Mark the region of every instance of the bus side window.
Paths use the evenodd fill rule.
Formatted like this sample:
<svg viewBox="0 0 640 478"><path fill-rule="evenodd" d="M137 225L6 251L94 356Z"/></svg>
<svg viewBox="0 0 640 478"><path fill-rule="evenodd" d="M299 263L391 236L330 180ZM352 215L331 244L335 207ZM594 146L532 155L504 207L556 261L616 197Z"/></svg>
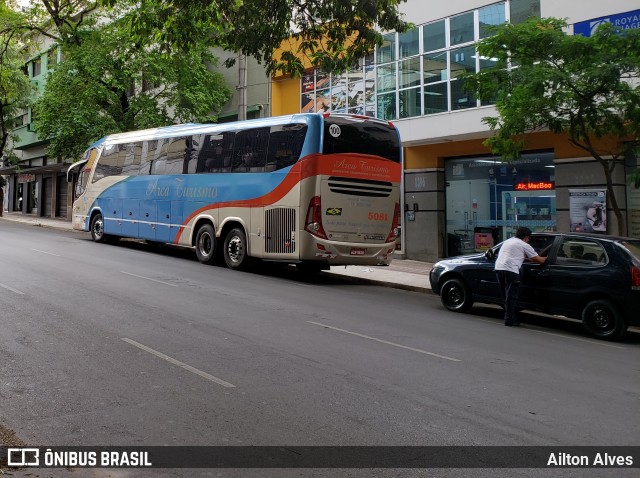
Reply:
<svg viewBox="0 0 640 478"><path fill-rule="evenodd" d="M198 156L198 161L197 172L201 173L212 173L229 172L231 169L231 160L233 153L234 138L236 134L234 131L227 131L216 134L206 135Z"/></svg>
<svg viewBox="0 0 640 478"><path fill-rule="evenodd" d="M187 167L187 174L200 173L198 159L202 146L204 135L195 135L190 137L189 144L189 155Z"/></svg>
<svg viewBox="0 0 640 478"><path fill-rule="evenodd" d="M145 141L143 143L141 155L140 174L142 175L146 175L150 174L151 164L153 160L158 141L156 140L151 140Z"/></svg>
<svg viewBox="0 0 640 478"><path fill-rule="evenodd" d="M157 146L155 151L149 150L149 156L152 157L150 172L151 175L160 175L165 174L168 151L168 139L162 139L157 141Z"/></svg>
<svg viewBox="0 0 640 478"><path fill-rule="evenodd" d="M142 144L140 141L135 143L130 143L126 145L126 150L122 172L123 174L128 175L138 175L140 166Z"/></svg>
<svg viewBox="0 0 640 478"><path fill-rule="evenodd" d="M174 175L183 173L183 166L185 157L187 153L187 143L186 138L182 137L180 138L171 138L167 147L167 152L166 167L164 173Z"/></svg>
<svg viewBox="0 0 640 478"><path fill-rule="evenodd" d="M292 165L297 162L300 156L306 135L307 127L305 124L295 124L291 125L280 125L271 127L268 155L267 160L266 171L272 171L284 168Z"/></svg>
<svg viewBox="0 0 640 478"><path fill-rule="evenodd" d="M124 160L124 153L121 158L119 154L120 147L124 148L124 145L115 144L107 147L103 150L102 154L98 160L93 177L93 183L105 177L116 175L120 175L122 172Z"/></svg>
<svg viewBox="0 0 640 478"><path fill-rule="evenodd" d="M269 137L270 127L264 127L262 128L254 128L240 131L236 134L233 153L232 168L232 172L265 172L266 159L269 141Z"/></svg>

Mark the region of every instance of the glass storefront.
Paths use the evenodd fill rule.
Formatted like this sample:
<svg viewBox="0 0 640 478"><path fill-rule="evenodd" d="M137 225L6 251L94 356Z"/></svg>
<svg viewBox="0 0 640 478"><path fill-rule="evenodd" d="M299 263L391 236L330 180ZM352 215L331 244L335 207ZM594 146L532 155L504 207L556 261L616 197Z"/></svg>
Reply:
<svg viewBox="0 0 640 478"><path fill-rule="evenodd" d="M492 156L448 159L445 163L447 244L447 256L483 251L495 244L514 235L517 227L526 226L535 232L556 230L556 211L555 172L552 152L524 153L519 160L511 163L504 163Z"/></svg>

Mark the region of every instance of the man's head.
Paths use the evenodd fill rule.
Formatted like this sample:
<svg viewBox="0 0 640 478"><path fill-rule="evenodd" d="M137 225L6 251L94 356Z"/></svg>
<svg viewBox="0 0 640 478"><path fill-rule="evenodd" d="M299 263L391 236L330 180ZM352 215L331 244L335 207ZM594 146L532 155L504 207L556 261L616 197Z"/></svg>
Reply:
<svg viewBox="0 0 640 478"><path fill-rule="evenodd" d="M515 236L520 239L523 240L531 236L532 232L529 228L525 227L519 227L516 232Z"/></svg>

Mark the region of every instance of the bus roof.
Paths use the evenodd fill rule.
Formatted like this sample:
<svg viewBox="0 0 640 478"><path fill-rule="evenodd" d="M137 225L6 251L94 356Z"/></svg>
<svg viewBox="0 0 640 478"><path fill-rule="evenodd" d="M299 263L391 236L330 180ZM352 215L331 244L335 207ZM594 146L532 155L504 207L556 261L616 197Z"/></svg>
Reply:
<svg viewBox="0 0 640 478"><path fill-rule="evenodd" d="M219 124L215 123L188 123L113 134L104 137L90 145L90 149L104 144L108 145L174 137L186 136L214 132L222 132L247 127L271 126L302 122L307 123L330 116L326 113L301 113L297 114L279 116ZM332 116L357 118L378 121L375 118L344 114L329 114Z"/></svg>
<svg viewBox="0 0 640 478"><path fill-rule="evenodd" d="M318 117L319 114L314 113L312 114L299 114L255 119L238 122L220 123L190 123L160 127L128 132L111 134L102 138L91 145L92 148L104 144L115 144L158 139L202 134L204 133L233 130L243 127L254 127L280 125L296 122L308 122L311 117Z"/></svg>

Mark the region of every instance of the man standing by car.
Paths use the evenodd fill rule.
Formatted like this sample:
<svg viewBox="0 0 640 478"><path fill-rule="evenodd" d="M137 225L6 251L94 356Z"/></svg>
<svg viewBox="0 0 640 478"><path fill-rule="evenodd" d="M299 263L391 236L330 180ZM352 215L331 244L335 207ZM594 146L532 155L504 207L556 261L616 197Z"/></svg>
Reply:
<svg viewBox="0 0 640 478"><path fill-rule="evenodd" d="M518 297L518 291L520 282L519 277L520 268L525 259L541 264L546 261L546 257L540 257L534 249L528 244L532 231L526 227L519 227L516 232L515 236L505 241L501 247L494 267L501 290L502 296L504 300L505 320L505 326L519 326L520 324L516 314L516 304Z"/></svg>

